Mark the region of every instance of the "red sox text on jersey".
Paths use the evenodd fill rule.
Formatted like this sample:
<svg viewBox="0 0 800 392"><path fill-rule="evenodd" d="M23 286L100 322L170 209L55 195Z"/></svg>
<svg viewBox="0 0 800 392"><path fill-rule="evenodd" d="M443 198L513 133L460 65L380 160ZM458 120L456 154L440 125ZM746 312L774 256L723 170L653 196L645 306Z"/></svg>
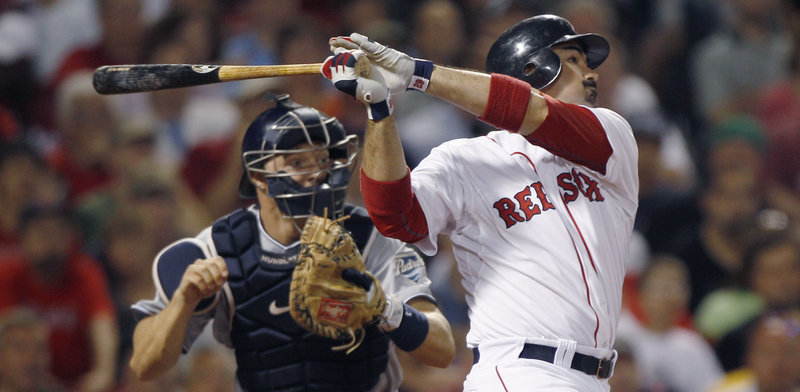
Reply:
<svg viewBox="0 0 800 392"><path fill-rule="evenodd" d="M512 197L504 197L493 203L493 207L498 211L498 215L504 222L507 229L519 222L528 221L543 212L555 208L548 198L541 183L537 181L527 186ZM591 201L604 201L598 182L586 174L573 168L570 172L565 172L558 175L557 180L559 186L563 191L562 195L566 204L575 201L581 194ZM534 195L538 200L538 204L534 199Z"/></svg>

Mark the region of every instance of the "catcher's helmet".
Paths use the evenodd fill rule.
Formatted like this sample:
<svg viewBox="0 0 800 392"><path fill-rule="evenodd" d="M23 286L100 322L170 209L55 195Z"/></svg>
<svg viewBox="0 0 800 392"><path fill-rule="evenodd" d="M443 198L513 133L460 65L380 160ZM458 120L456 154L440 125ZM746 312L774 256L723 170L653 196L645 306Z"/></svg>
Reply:
<svg viewBox="0 0 800 392"><path fill-rule="evenodd" d="M526 81L534 88L543 89L552 83L558 76L561 70L561 62L559 56L550 48L555 44L571 41L579 44L587 55L588 66L593 69L600 65L608 56L610 48L606 39L599 35L591 33L583 34L577 34L571 24L564 18L554 15L538 15L521 21L504 32L494 43L489 51L486 62L486 72L505 74ZM533 72L526 73L526 69L530 64L535 67Z"/></svg>
<svg viewBox="0 0 800 392"><path fill-rule="evenodd" d="M290 100L288 95L282 95L275 98L277 105L263 112L249 125L242 142L242 158L245 171L239 186L239 195L244 198L256 197L256 190L252 182L253 177L266 180L269 196L274 198L284 217L301 218L313 215L324 216L326 208L330 217L339 217L342 212L347 189L358 152L358 140L356 135L348 135L338 120L310 107L300 105ZM331 163L314 165L313 169L291 173L266 169L265 164L271 158L280 154L292 154L321 151L328 150ZM313 175L319 185L305 187L290 178L297 175ZM298 149L301 144L309 145Z"/></svg>

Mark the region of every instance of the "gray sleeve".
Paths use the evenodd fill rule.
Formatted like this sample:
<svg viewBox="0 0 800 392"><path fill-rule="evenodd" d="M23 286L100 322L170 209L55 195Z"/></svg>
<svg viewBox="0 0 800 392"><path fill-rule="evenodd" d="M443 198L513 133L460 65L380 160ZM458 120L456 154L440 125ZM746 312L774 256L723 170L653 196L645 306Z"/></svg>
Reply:
<svg viewBox="0 0 800 392"><path fill-rule="evenodd" d="M387 296L396 294L405 302L417 297L425 297L436 303L429 286L432 282L428 278L424 260L412 247L398 240L387 238L374 230L363 255L367 269L381 281L382 288Z"/></svg>

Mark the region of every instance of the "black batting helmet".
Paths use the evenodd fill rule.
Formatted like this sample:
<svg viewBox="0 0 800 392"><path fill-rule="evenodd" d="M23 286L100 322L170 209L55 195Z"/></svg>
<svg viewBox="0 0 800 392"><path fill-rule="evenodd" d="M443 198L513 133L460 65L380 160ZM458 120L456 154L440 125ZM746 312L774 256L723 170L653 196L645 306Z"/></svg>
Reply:
<svg viewBox="0 0 800 392"><path fill-rule="evenodd" d="M274 97L278 105L261 113L249 126L243 139L241 152L245 172L240 182L239 189L240 196L247 198L255 197L257 193L251 179L255 177L266 181L269 196L274 198L284 217L301 218L313 215L324 216L326 208L330 217L338 217L342 211L349 181L358 152L358 140L356 135L347 135L341 123L336 119L307 106L300 105L290 100L288 94ZM284 171L266 170L265 163L276 155L319 151L328 149L331 164L318 166L303 172L288 173ZM317 186L305 187L291 179L292 175L308 175L312 174L321 181ZM311 147L298 148L302 143Z"/></svg>
<svg viewBox="0 0 800 392"><path fill-rule="evenodd" d="M599 35L591 33L583 34L577 34L570 22L560 16L552 15L538 15L521 21L507 30L494 42L487 56L486 65L487 72L505 74L526 81L534 88L543 89L552 83L558 76L561 70L561 62L559 56L550 48L555 44L571 41L578 43L587 55L588 66L593 69L600 65L608 56L610 48L606 39ZM531 64L534 68L532 72L526 70L531 70Z"/></svg>

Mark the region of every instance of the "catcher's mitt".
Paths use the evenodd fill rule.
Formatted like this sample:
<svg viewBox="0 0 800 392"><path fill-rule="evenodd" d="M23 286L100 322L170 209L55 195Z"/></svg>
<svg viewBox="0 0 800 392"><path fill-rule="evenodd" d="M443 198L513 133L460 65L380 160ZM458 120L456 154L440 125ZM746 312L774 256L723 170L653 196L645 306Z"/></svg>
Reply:
<svg viewBox="0 0 800 392"><path fill-rule="evenodd" d="M364 326L379 319L385 310L387 303L378 280L367 271L359 251L351 235L338 222L349 217L341 218L335 221L323 217L311 216L307 221L303 229L300 240L301 244L297 264L293 273L289 298L290 313L296 322L313 333L325 337L346 342L342 345L333 347L333 351L347 349L348 354L359 346L364 337ZM346 280L341 276L344 270Z"/></svg>

